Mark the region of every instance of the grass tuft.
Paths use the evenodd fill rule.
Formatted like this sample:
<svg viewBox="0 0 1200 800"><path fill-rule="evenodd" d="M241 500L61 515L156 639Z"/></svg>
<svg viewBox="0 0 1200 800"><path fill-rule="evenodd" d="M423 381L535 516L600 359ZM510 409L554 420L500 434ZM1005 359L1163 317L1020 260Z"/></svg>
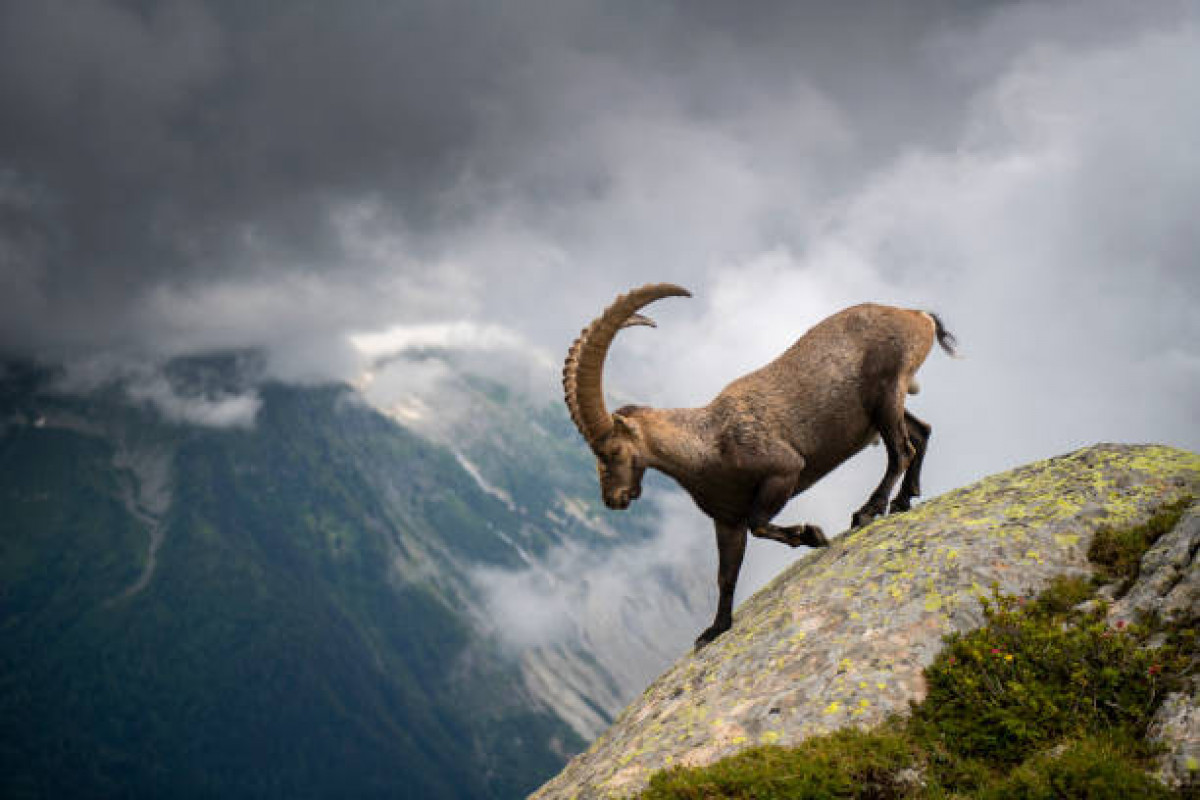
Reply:
<svg viewBox="0 0 1200 800"><path fill-rule="evenodd" d="M865 732L854 729L844 729L825 736L816 737L795 748L765 746L751 749L703 769L677 769L657 774L642 797L651 800L706 800L710 798L730 798L762 800L783 800L787 798L898 798L906 796L907 788L903 780L904 771L919 764L919 755L910 741L898 732L884 730Z"/></svg>
<svg viewBox="0 0 1200 800"><path fill-rule="evenodd" d="M1123 583L1122 590L1136 580L1141 558L1157 539L1177 525L1184 512L1192 505L1193 499L1188 495L1173 503L1166 505L1141 525L1116 529L1107 527L1101 528L1094 535L1088 554L1089 558L1095 566L1096 581L1106 583L1119 581Z"/></svg>
<svg viewBox="0 0 1200 800"><path fill-rule="evenodd" d="M1151 800L1172 798L1178 796L1145 772L1141 764L1105 737L1090 737L1062 745L1051 752L1039 754L1015 769L1011 774L980 790L976 795L982 800L1058 800L1062 798L1088 798L1092 800L1127 800L1131 798Z"/></svg>

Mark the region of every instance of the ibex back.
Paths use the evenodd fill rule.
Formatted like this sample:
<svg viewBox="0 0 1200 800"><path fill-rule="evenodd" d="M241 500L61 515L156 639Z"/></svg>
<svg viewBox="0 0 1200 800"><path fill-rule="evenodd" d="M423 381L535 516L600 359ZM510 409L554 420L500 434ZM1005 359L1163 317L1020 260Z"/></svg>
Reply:
<svg viewBox="0 0 1200 800"><path fill-rule="evenodd" d="M687 290L670 284L650 284L620 296L572 344L563 371L565 396L573 421L596 455L603 500L609 508L622 510L639 497L645 469L657 469L677 481L715 523L719 556L718 583L720 596L714 622L695 641L700 648L731 627L733 596L749 534L794 545L825 546L829 541L816 525L777 526L771 522L786 503L879 436L887 451L887 469L879 485L851 519L855 528L885 512L897 480L901 488L889 506L892 512L906 511L920 491L919 476L932 427L905 410L906 395L916 391L915 375L936 340L952 355L955 341L934 313L865 303L843 310L816 325L771 363L732 382L711 402L702 408L668 409L628 406L610 414L605 407L602 382L605 358L615 334L626 326L655 324L637 311L655 300L671 296L691 296Z"/></svg>

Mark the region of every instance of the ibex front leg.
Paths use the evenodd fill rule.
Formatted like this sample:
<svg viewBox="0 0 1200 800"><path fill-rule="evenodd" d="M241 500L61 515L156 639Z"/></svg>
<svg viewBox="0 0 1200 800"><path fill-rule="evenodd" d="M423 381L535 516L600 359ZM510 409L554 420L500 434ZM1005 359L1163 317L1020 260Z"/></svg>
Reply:
<svg viewBox="0 0 1200 800"><path fill-rule="evenodd" d="M734 595L747 541L746 527L739 525L731 525L716 521L715 525L719 559L718 577L719 597L717 611L712 625L697 637L694 645L697 650L705 646L731 627Z"/></svg>
<svg viewBox="0 0 1200 800"><path fill-rule="evenodd" d="M720 594L717 613L713 623L696 641L697 650L709 643L731 627L734 594L747 540L747 528L756 537L773 539L794 546L802 545L820 546L829 544L819 527L812 525L783 527L772 524L770 520L780 511L792 496L806 461L788 446L779 446L769 455L758 452L756 462L764 476L756 487L744 524L716 523L719 557L718 585Z"/></svg>

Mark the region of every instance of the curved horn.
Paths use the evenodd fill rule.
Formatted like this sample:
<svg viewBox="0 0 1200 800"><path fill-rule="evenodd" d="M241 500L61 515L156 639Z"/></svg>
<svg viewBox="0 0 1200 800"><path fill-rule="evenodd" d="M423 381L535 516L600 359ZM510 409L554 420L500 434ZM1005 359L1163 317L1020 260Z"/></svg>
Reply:
<svg viewBox="0 0 1200 800"><path fill-rule="evenodd" d="M608 349L617 331L626 326L653 324L649 319L635 312L654 301L669 296L691 297L691 293L681 287L670 284L649 284L620 296L580 334L570 348L563 368L563 383L566 402L574 424L593 449L610 432L613 424L604 403L602 377L604 363Z"/></svg>

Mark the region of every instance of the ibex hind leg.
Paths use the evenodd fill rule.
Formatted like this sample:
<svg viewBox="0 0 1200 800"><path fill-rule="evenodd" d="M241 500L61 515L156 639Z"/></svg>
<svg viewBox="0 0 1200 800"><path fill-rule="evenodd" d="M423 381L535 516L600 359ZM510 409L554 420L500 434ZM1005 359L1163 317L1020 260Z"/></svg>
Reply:
<svg viewBox="0 0 1200 800"><path fill-rule="evenodd" d="M886 398L874 415L875 424L887 451L887 467L882 480L863 506L852 515L851 527L857 528L868 523L875 517L885 512L889 498L897 482L905 472L915 455L915 449L910 442L905 422L905 411L903 405L905 390L897 385L885 394Z"/></svg>
<svg viewBox="0 0 1200 800"><path fill-rule="evenodd" d="M893 513L908 511L911 507L911 499L920 495L920 474L932 429L930 425L906 410L904 416L909 442L914 450L914 455L904 475L899 492L890 505L889 511Z"/></svg>
<svg viewBox="0 0 1200 800"><path fill-rule="evenodd" d="M819 526L811 524L801 524L789 526L780 526L769 523L751 531L755 537L777 541L792 547L802 546L819 547L828 546L829 542L823 531Z"/></svg>
<svg viewBox="0 0 1200 800"><path fill-rule="evenodd" d="M770 522L783 508L793 495L796 484L804 465L803 457L796 456L791 466L791 471L768 475L759 483L748 517L749 532L755 537L777 541L792 547L804 545L812 547L826 546L829 542L819 526L808 524L780 526Z"/></svg>

